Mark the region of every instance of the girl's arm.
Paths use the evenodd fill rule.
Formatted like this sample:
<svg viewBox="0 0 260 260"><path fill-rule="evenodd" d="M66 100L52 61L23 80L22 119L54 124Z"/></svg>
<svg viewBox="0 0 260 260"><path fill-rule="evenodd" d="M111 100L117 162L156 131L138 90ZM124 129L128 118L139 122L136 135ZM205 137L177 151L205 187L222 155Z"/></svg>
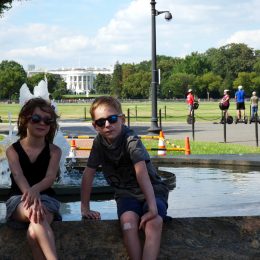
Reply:
<svg viewBox="0 0 260 260"><path fill-rule="evenodd" d="M139 184L141 189L144 194L146 201L147 202L149 211L145 214L142 216L139 228L140 228L144 227L146 222L151 219L157 216L158 212L155 197L154 192L147 169L145 161L140 161L134 165L135 170L138 183Z"/></svg>
<svg viewBox="0 0 260 260"><path fill-rule="evenodd" d="M15 182L18 186L20 189L22 193L24 193L30 188L29 184L26 179L24 175L20 164L18 155L16 151L14 149L12 145L8 147L6 151L6 156L8 161L9 167Z"/></svg>

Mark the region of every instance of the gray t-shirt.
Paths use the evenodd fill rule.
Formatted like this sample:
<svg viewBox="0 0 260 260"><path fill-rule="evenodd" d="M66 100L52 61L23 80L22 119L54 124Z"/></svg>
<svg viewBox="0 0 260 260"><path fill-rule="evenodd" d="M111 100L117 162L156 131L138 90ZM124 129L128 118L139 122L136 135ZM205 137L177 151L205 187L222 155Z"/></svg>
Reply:
<svg viewBox="0 0 260 260"><path fill-rule="evenodd" d="M133 196L140 200L144 200L144 196L137 181L134 166L137 163L141 161L145 161L150 179L155 192L155 196L167 200L168 196L168 188L158 175L154 166L152 165L149 154L136 134L126 126L122 126L122 130L121 134L113 144L109 144L99 133L94 140L91 152L87 164L88 167L96 169L101 164L103 173L109 184L115 188L115 197L129 197Z"/></svg>
<svg viewBox="0 0 260 260"><path fill-rule="evenodd" d="M257 96L253 96L250 98L252 106L257 107L258 105L258 100L259 100Z"/></svg>

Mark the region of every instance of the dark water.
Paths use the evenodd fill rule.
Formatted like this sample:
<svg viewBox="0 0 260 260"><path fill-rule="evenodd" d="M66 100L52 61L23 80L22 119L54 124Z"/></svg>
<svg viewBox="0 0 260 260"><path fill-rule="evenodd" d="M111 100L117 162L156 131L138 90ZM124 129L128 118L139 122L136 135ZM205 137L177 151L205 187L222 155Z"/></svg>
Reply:
<svg viewBox="0 0 260 260"><path fill-rule="evenodd" d="M260 171L252 170L243 171L243 170L218 169L214 168L195 168L185 167L177 168L165 167L160 167L160 170L171 172L175 174L176 178L176 187L169 193L169 202L168 215L175 217L198 217L221 216L235 216L260 215L260 191L259 187L260 181ZM90 201L91 209L101 212L102 219L117 219L116 210L116 204L114 200ZM80 205L80 201L72 202L62 203L61 207L61 211L64 221L77 220L81 220ZM0 221L5 217L5 207L3 203L0 203Z"/></svg>

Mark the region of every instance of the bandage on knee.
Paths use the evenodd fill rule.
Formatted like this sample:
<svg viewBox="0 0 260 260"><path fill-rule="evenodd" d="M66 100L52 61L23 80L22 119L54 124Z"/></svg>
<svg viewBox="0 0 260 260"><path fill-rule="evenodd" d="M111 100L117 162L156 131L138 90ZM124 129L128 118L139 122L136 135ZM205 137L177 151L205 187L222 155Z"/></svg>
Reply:
<svg viewBox="0 0 260 260"><path fill-rule="evenodd" d="M124 230L129 230L133 228L134 227L130 224L132 223L126 222L128 223L124 223L123 226L123 230L126 231Z"/></svg>

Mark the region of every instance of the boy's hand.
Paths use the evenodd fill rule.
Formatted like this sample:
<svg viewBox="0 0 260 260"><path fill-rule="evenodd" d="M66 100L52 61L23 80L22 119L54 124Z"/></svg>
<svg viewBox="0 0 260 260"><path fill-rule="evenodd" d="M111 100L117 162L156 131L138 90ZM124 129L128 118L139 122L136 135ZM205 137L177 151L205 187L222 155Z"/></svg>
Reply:
<svg viewBox="0 0 260 260"><path fill-rule="evenodd" d="M151 210L147 212L141 217L140 225L139 223L139 229L144 229L147 221L148 221L154 218L158 215L158 211L156 210Z"/></svg>
<svg viewBox="0 0 260 260"><path fill-rule="evenodd" d="M85 219L93 219L100 220L101 218L100 214L99 212L85 209L83 209L82 212L82 218Z"/></svg>

